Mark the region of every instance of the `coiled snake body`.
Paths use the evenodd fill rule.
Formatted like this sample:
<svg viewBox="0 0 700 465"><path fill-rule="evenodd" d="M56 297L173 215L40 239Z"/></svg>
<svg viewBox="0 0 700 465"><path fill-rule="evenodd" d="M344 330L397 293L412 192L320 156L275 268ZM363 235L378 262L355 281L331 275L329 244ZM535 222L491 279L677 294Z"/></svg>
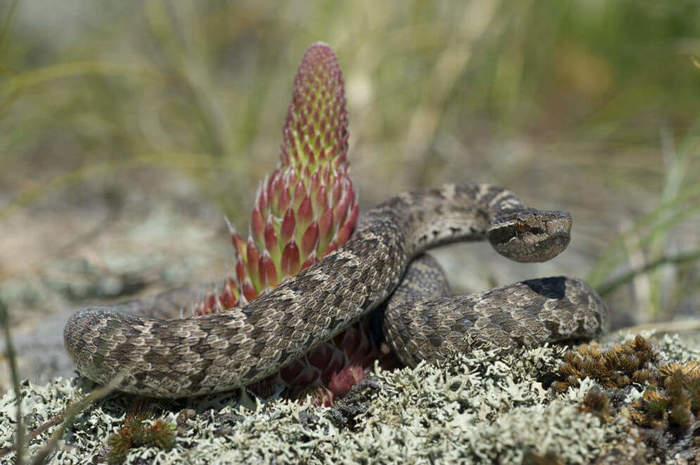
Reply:
<svg viewBox="0 0 700 465"><path fill-rule="evenodd" d="M439 189L398 195L362 215L353 237L340 249L241 309L194 318L158 318L159 308L169 307L162 300L108 307L91 307L75 312L64 329L65 347L81 373L96 382L107 383L119 375L118 390L156 397L180 397L229 390L259 381L350 326L390 297L383 321L387 342L405 363L413 365L422 359L433 360L455 350L467 350L475 344L487 343L503 346L542 344L548 342L592 337L607 326L607 309L592 289L582 281L563 277L530 280L478 294L453 297L439 296L447 290L441 273L423 252L430 247L457 241L488 239L499 253L517 261L547 261L568 246L571 219L568 213L527 208L509 191L489 185L446 185ZM178 299L177 294L170 294L167 299Z"/></svg>

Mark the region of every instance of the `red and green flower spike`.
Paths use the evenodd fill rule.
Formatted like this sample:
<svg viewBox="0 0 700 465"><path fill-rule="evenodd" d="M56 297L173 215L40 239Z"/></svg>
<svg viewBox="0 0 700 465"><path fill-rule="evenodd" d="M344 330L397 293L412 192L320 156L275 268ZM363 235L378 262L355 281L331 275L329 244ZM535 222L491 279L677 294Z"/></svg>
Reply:
<svg viewBox="0 0 700 465"><path fill-rule="evenodd" d="M348 120L344 90L344 83L337 59L331 48L323 43L315 43L305 53L295 78L293 94L284 125L280 159L277 169L259 185L251 217L249 236L247 242L232 229L232 242L236 251L234 276L229 278L217 296L209 296L194 309L197 314L207 314L246 304L266 289L277 286L285 277L292 276L340 246L348 239L356 224L358 213L357 197L348 174Z"/></svg>

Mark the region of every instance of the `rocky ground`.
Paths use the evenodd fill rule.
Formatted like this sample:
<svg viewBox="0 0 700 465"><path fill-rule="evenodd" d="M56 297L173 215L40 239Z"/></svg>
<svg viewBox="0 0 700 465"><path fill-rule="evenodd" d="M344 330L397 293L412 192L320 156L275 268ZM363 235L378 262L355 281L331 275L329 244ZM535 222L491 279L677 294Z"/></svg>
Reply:
<svg viewBox="0 0 700 465"><path fill-rule="evenodd" d="M280 401L256 407L249 398L239 407L237 394L189 403L157 403L152 410L177 427L176 446L168 452L147 446L129 453L129 463L167 462L184 456L199 464L211 460L290 463L340 460L352 463L376 460L387 463L445 461L527 463L643 463L698 463L693 437L651 442L647 433L631 425L623 414L606 423L577 409L590 384L555 398L541 378L556 365L555 353L544 349L523 354L523 360L478 353L456 365L380 374L329 411L300 406L296 401ZM24 411L30 431L53 418L82 392L62 343L62 325L75 308L142 297L189 282L215 282L226 274L232 255L223 213L183 178L174 183L149 182L157 173L139 172L128 182L139 187L128 190L96 184L62 191L59 197L48 196L13 213L4 220L0 251L0 290L10 309L10 321L21 377L27 379ZM573 203L582 233L567 252L551 263L532 265L513 264L501 258L483 244L464 244L434 252L448 271L456 292L467 292L530 277L563 274L583 275L595 257L590 251L596 240L586 213L591 209ZM134 406L132 398L113 396L89 409L69 432L51 463L72 463L91 457L98 462L108 456L107 437L123 426L124 415ZM2 398L2 447L10 446L13 429L12 393ZM634 323L634 312L627 307L613 306L614 324L618 327ZM387 196L366 186L363 209ZM683 343L685 357L698 356L698 337ZM0 371L0 389L7 391L11 381L6 366ZM35 454L48 437L48 431L31 442L30 452ZM245 214L232 220L243 227L246 223ZM514 372L506 367L520 363Z"/></svg>

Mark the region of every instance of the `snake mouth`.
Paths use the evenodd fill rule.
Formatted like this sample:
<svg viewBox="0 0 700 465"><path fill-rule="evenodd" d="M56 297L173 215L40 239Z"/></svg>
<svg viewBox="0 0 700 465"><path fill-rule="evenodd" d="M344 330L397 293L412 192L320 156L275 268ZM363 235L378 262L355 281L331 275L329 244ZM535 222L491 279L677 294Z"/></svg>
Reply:
<svg viewBox="0 0 700 465"><path fill-rule="evenodd" d="M571 217L568 213L556 211L548 211L531 210L497 218L487 233L488 238L491 244L498 253L518 262L543 262L555 257L567 247L570 241Z"/></svg>

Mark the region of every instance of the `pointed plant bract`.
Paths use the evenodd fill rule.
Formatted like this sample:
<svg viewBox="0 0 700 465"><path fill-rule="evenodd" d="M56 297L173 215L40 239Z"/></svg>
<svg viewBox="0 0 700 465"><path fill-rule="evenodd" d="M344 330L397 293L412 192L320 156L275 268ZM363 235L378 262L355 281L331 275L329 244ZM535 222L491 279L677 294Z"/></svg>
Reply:
<svg viewBox="0 0 700 465"><path fill-rule="evenodd" d="M247 241L231 227L232 242L235 250L234 273L228 278L219 292L211 294L195 306L195 314L200 315L231 310L245 305L267 289L273 288L287 277L293 276L344 244L352 233L358 218L357 196L349 176L348 149L348 122L343 77L335 54L327 44L315 43L307 49L297 72L292 97L283 129L283 139L278 167L259 185L250 219L250 228ZM253 386L253 391L262 396L270 395L281 384L298 392L315 390L319 402L327 403L364 377L364 370L378 357L379 351L368 335L369 320L365 319L283 368L275 375Z"/></svg>

